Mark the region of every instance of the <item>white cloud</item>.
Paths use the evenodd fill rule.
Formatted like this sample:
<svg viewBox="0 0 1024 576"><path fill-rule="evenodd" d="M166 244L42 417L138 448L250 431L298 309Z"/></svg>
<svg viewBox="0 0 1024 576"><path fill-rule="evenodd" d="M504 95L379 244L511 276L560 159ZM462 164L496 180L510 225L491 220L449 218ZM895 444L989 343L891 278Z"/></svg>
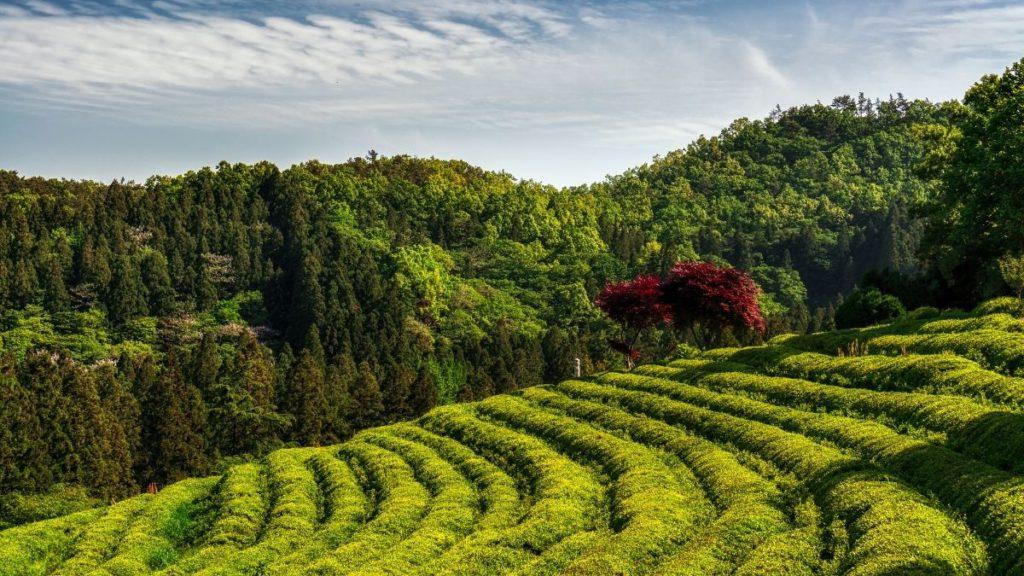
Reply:
<svg viewBox="0 0 1024 576"><path fill-rule="evenodd" d="M267 13L246 2L231 2L231 11L212 0L160 0L148 3L74 0L63 13L26 2L0 8L0 117L34 118L72 112L97 124L141 132L192 130L224 141L223 157L230 158L239 141L268 142L264 157L295 160L296 148L272 148L283 133L295 141L352 141L356 154L371 146L394 152L447 153L567 184L615 171L686 144L697 135L715 133L737 116L763 116L777 104L789 106L861 91L883 97L900 90L912 97L958 97L981 73L997 71L1024 54L1024 6L980 0L823 3L756 7L721 15L712 4L642 1L593 4L547 0L309 0L310 4L276 3L283 11ZM0 134L0 156L22 150Z"/></svg>

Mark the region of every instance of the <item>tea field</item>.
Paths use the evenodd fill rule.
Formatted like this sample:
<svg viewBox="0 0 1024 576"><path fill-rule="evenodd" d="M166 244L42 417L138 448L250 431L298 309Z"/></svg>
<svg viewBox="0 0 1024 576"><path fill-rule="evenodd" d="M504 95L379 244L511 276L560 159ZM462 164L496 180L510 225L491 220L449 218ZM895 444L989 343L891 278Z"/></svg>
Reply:
<svg viewBox="0 0 1024 576"><path fill-rule="evenodd" d="M918 311L894 323L863 329L776 338L765 346L717 350L623 373L602 373L472 403L439 407L416 421L367 430L338 446L278 450L258 461L235 465L220 476L187 480L116 504L0 531L0 575L333 575L646 574L669 575L1024 575L1024 377L1024 326L1015 300L989 301L973 313Z"/></svg>

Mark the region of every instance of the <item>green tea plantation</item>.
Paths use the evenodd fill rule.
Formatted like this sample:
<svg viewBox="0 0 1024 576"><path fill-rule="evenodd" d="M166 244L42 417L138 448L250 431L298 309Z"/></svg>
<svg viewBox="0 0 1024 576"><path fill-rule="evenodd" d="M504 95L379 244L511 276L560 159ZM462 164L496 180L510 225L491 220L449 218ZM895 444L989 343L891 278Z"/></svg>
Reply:
<svg viewBox="0 0 1024 576"><path fill-rule="evenodd" d="M472 403L440 407L416 421L367 430L338 446L279 450L258 461L232 466L222 476L187 480L116 504L0 531L0 575L350 575L631 574L684 575L1024 575L1024 377L1024 325L1016 299L1000 299L969 313L920 310L886 326L777 338L765 346L716 350L623 373L602 373Z"/></svg>

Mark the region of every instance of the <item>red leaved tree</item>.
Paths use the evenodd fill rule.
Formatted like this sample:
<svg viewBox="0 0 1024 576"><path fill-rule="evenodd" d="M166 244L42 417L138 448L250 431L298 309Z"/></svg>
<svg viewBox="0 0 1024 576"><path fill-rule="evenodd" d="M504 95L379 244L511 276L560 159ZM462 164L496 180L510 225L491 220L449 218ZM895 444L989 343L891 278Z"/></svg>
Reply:
<svg viewBox="0 0 1024 576"><path fill-rule="evenodd" d="M596 298L594 303L610 318L622 326L625 337L621 340L609 340L610 347L626 356L628 366L632 368L633 362L639 358L640 352L635 346L640 335L644 330L660 323L670 321L670 308L662 302L662 279L655 275L641 275L632 280L619 282L608 282Z"/></svg>
<svg viewBox="0 0 1024 576"><path fill-rule="evenodd" d="M718 266L707 262L678 262L671 269L667 278L662 284L662 305L670 308L673 325L677 330L689 330L698 346L706 348L720 339L726 327L742 331L764 332L765 325L758 302L759 288L749 275L738 269Z"/></svg>

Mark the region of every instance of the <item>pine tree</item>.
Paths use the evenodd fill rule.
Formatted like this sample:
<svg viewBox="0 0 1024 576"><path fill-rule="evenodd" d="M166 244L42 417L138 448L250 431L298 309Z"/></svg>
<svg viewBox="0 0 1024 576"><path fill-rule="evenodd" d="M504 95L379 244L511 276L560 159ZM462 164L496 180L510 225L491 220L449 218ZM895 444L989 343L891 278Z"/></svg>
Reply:
<svg viewBox="0 0 1024 576"><path fill-rule="evenodd" d="M156 476L155 481L170 482L189 476L206 474L209 463L204 432L207 424L207 412L200 391L185 380L180 360L177 352L169 352L163 372L155 389L153 402L150 408L154 410L156 445L154 464Z"/></svg>
<svg viewBox="0 0 1024 576"><path fill-rule="evenodd" d="M198 347L193 355L190 371L190 381L198 388L205 398L210 398L220 376L222 362L215 334L211 331L206 331L203 336Z"/></svg>
<svg viewBox="0 0 1024 576"><path fill-rule="evenodd" d="M128 256L122 255L115 262L111 275L111 280L106 292L105 301L110 321L116 326L122 326L134 318L148 313L145 297L145 288L142 283L139 272Z"/></svg>
<svg viewBox="0 0 1024 576"><path fill-rule="evenodd" d="M292 431L292 439L303 445L318 445L326 439L325 431L328 412L328 406L325 394L325 367L323 363L323 350L320 344L318 331L312 325L307 336L307 345L301 352L290 374L286 402L293 420Z"/></svg>
<svg viewBox="0 0 1024 576"><path fill-rule="evenodd" d="M222 454L237 454L253 452L277 442L277 432L287 420L275 410L274 395L275 371L268 351L249 332L243 332L237 344L237 359L231 373L218 384L217 403L209 409L215 426L220 432L216 435Z"/></svg>
<svg viewBox="0 0 1024 576"><path fill-rule="evenodd" d="M160 316L172 314L175 308L175 294L168 270L167 258L161 252L153 251L148 251L141 261L141 279L148 295L148 307L153 314Z"/></svg>
<svg viewBox="0 0 1024 576"><path fill-rule="evenodd" d="M328 431L335 441L341 441L346 439L353 433L353 425L350 419L355 412L354 401L351 394L358 375L358 370L350 353L344 352L327 368L325 388L325 396L327 401L329 414Z"/></svg>
<svg viewBox="0 0 1024 576"><path fill-rule="evenodd" d="M44 437L44 428L39 412L38 391L31 385L25 386L15 374L15 359L12 353L0 355L0 492L44 489L52 482L50 453Z"/></svg>
<svg viewBox="0 0 1024 576"><path fill-rule="evenodd" d="M368 428L381 423L384 411L383 397L377 380L368 362L364 361L359 364L357 378L352 393L355 411L351 419L358 429Z"/></svg>
<svg viewBox="0 0 1024 576"><path fill-rule="evenodd" d="M425 365L422 365L417 373L416 378L411 387L410 400L411 409L414 417L428 412L436 406L438 402L438 391Z"/></svg>
<svg viewBox="0 0 1024 576"><path fill-rule="evenodd" d="M414 371L403 364L392 362L388 376L385 380L381 391L383 398L386 420L392 421L405 419L413 414L409 404L410 394L416 375Z"/></svg>

